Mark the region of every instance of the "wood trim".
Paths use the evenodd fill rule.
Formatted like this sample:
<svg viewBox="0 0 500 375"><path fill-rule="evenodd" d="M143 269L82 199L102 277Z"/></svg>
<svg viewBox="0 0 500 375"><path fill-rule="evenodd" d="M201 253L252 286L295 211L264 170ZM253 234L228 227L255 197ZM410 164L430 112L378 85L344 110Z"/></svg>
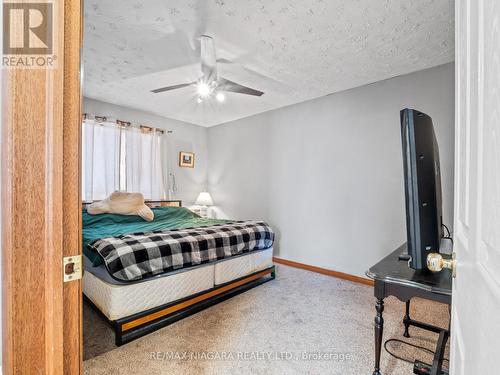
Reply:
<svg viewBox="0 0 500 375"><path fill-rule="evenodd" d="M70 256L82 254L81 241L82 216L81 209L81 106L82 99L81 76L81 58L83 26L83 5L81 0L65 0L64 5L64 49L63 126L63 213L63 256ZM63 358L64 374L83 374L83 300L82 281L78 280L63 284L63 299L64 303L63 318Z"/></svg>
<svg viewBox="0 0 500 375"><path fill-rule="evenodd" d="M3 127L3 156L2 160L3 188L2 194L3 254L3 348L4 374L62 374L63 365L62 324L63 320L62 275L62 186L63 154L62 150L63 100L63 70L60 66L54 70L35 69L16 69L3 71L3 81L2 106L4 110ZM55 17L53 31L62 36L63 17ZM61 58L57 64L63 64L63 43L55 43L54 49Z"/></svg>
<svg viewBox="0 0 500 375"><path fill-rule="evenodd" d="M273 257L273 261L276 263L285 265L296 268L307 270L313 272L322 274L353 282L371 286L374 286L374 281L370 279L361 277L354 275L319 267L310 265L277 257Z"/></svg>
<svg viewBox="0 0 500 375"><path fill-rule="evenodd" d="M151 314L123 324L121 327L122 331L126 331L160 318L193 305L200 302L240 286L267 275L273 272L273 269L268 269L250 276L228 284L224 286L190 299L184 301L180 303L161 310Z"/></svg>
<svg viewBox="0 0 500 375"><path fill-rule="evenodd" d="M73 75L79 68L73 69L80 52L75 50L81 36L76 31L81 27L80 0L54 0L53 32L54 36L53 52L57 57L57 66L50 69L4 69L2 80L2 251L3 364L2 369L4 374L63 374L66 361L63 355L77 356L76 362L81 372L81 357L78 349L64 352L64 337L69 337L73 332L63 333L66 323L64 314L65 310L62 276L62 259L65 245L72 243L77 236L78 213L65 212L65 207L73 206L74 197L64 185L64 181L74 181L79 172L74 163L79 156L73 157L69 163L65 157L78 151L65 144L69 138L72 145L76 138L71 122L67 133L64 121L72 119L78 106L77 77ZM70 50L65 51L65 43L69 43ZM82 345L79 337L74 345ZM65 110L68 102L74 103Z"/></svg>

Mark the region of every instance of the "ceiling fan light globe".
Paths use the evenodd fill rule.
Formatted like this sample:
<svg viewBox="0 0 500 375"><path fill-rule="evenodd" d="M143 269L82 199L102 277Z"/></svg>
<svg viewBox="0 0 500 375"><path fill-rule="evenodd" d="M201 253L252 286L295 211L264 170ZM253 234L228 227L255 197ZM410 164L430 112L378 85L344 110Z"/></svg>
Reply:
<svg viewBox="0 0 500 375"><path fill-rule="evenodd" d="M221 103L225 101L225 95L221 92L220 92L216 94L216 97L217 101Z"/></svg>
<svg viewBox="0 0 500 375"><path fill-rule="evenodd" d="M207 84L203 82L199 82L197 85L197 92L201 98L205 98L209 96L211 92L210 86Z"/></svg>

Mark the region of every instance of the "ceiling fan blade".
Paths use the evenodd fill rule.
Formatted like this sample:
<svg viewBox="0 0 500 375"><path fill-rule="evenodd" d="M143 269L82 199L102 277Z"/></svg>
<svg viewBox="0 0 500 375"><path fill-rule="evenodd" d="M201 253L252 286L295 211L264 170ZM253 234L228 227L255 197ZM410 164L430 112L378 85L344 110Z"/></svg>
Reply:
<svg viewBox="0 0 500 375"><path fill-rule="evenodd" d="M228 64L234 64L234 62L228 59L224 58L219 58L215 61L217 61L217 63Z"/></svg>
<svg viewBox="0 0 500 375"><path fill-rule="evenodd" d="M224 58L218 58L216 63L231 66L238 66L237 70L242 70L248 77L252 77L252 80L265 80L266 82L273 83L273 90L279 90L283 92L287 92L292 89L290 86L274 78L272 78L268 75L261 73L246 66L236 61L232 61L228 59ZM224 73L226 70L224 68Z"/></svg>
<svg viewBox="0 0 500 375"><path fill-rule="evenodd" d="M159 88L150 91L153 93L159 93L163 92L177 89L189 86L194 84L194 82L190 83L187 83L175 85Z"/></svg>
<svg viewBox="0 0 500 375"><path fill-rule="evenodd" d="M244 86L226 79L222 78L218 81L218 88L223 91L233 92L238 93L255 96L261 96L265 93L264 92Z"/></svg>
<svg viewBox="0 0 500 375"><path fill-rule="evenodd" d="M217 66L214 40L212 37L205 35L200 36L201 50L201 68L205 82L210 82L218 80L217 71Z"/></svg>

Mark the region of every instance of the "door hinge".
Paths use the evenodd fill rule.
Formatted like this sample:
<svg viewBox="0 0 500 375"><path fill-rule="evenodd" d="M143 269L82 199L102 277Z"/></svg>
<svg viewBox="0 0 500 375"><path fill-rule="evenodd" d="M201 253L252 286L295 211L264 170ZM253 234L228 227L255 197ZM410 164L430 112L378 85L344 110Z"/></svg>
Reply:
<svg viewBox="0 0 500 375"><path fill-rule="evenodd" d="M82 277L82 255L76 255L74 256L68 256L63 258L63 262L64 282L68 282L81 279Z"/></svg>

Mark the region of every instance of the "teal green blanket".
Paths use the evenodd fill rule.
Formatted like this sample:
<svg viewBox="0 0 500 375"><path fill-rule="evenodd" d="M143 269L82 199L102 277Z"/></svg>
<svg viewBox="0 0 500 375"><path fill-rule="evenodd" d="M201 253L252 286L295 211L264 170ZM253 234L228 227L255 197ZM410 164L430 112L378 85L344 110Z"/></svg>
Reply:
<svg viewBox="0 0 500 375"><path fill-rule="evenodd" d="M152 209L154 213L154 221L148 222L138 216L126 215L108 214L90 215L84 208L82 218L83 229L82 231L84 255L96 266L103 264L103 260L99 254L88 247L89 244L98 239L108 237L115 237L126 234L156 231L157 230L163 230L178 229L207 226L229 222L229 220L211 219L203 218L189 210L185 208L173 207L161 207Z"/></svg>

